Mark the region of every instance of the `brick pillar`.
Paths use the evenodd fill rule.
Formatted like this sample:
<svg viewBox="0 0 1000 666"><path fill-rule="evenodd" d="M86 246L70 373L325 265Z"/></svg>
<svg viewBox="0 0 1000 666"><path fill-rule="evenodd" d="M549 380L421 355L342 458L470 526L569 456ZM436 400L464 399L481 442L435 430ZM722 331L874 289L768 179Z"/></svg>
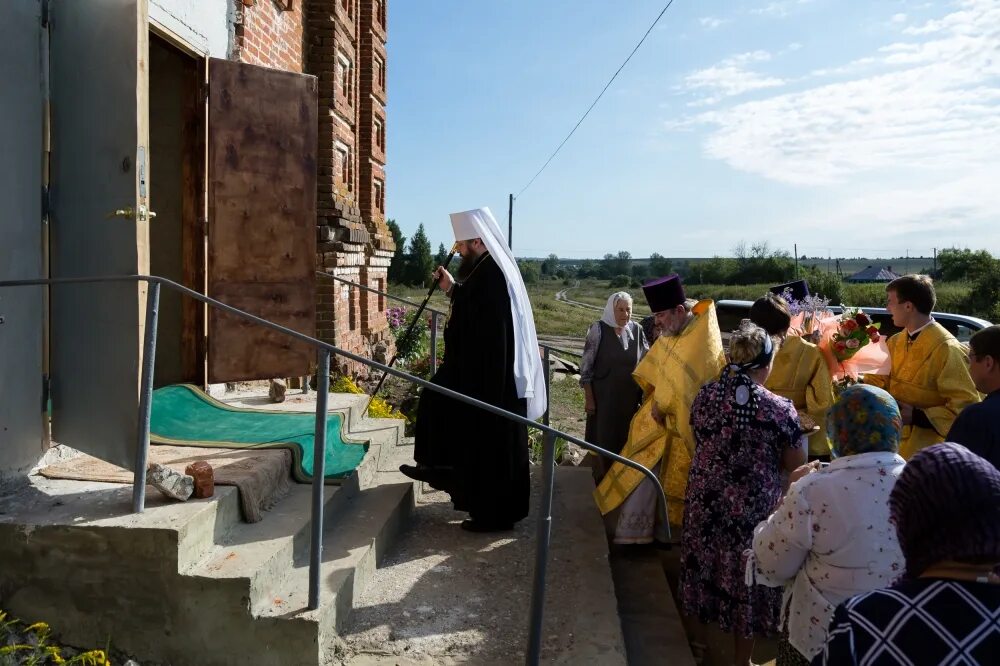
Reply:
<svg viewBox="0 0 1000 666"><path fill-rule="evenodd" d="M366 262L363 274L370 285L387 284L387 269L396 248L385 220L386 162L385 152L387 128L385 107L387 98L386 87L387 62L386 53L386 0L361 0L359 18L360 99L358 122L358 136L360 163L359 199L362 217L370 238L365 247ZM391 343L385 311L389 304L372 299L368 303L365 331L371 340L385 340Z"/></svg>

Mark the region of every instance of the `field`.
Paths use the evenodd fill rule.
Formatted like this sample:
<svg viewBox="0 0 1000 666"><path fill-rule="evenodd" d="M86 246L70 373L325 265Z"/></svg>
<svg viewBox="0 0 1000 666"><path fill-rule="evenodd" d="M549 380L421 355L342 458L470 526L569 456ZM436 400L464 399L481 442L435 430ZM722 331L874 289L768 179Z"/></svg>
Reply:
<svg viewBox="0 0 1000 666"><path fill-rule="evenodd" d="M556 280L542 281L527 289L535 315L536 328L541 342L579 351L588 327L601 316L599 310L585 307L602 308L610 294L617 290L608 287L607 280L583 280L570 287ZM553 382L550 398L552 425L565 432L582 437L584 432L583 392L573 378ZM693 298L753 300L765 293L769 285L694 285L687 288L688 295ZM883 307L885 303L885 286L880 284L848 285L844 284L842 302L855 306ZM967 296L969 287L964 284L945 283L937 285L938 310L950 312L961 312L961 301ZM390 293L420 303L426 295L427 289L390 285ZM634 296L634 313L641 316L650 313L639 288L626 289ZM447 313L449 301L437 290L430 303L431 307ZM563 291L566 299L583 305L575 305L556 298Z"/></svg>
<svg viewBox="0 0 1000 666"><path fill-rule="evenodd" d="M556 280L544 280L527 288L535 314L536 329L539 335L546 338L583 338L590 324L600 316L598 310L591 310L556 299L558 292L564 292L567 299L594 307L603 307L609 295L619 289L609 288L605 280L582 280L569 287ZM753 300L766 293L769 284L751 285L693 285L687 287L688 296L694 298ZM885 307L885 286L880 284L843 284L841 302L852 306ZM968 296L969 286L963 283L938 283L938 311L962 313L962 301ZM391 285L390 292L419 303L426 295L426 289ZM640 288L626 289L634 298L634 313L641 316L650 314ZM438 291L431 300L431 307L447 312L448 304L446 297Z"/></svg>

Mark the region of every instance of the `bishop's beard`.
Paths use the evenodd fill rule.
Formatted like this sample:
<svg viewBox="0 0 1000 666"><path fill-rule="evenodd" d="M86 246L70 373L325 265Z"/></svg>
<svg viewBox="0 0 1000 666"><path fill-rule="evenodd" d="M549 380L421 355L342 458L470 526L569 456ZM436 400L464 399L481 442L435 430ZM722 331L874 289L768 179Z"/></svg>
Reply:
<svg viewBox="0 0 1000 666"><path fill-rule="evenodd" d="M477 261L478 257L468 254L470 255L462 256L461 261L456 273L456 279L460 282L465 281L471 273Z"/></svg>

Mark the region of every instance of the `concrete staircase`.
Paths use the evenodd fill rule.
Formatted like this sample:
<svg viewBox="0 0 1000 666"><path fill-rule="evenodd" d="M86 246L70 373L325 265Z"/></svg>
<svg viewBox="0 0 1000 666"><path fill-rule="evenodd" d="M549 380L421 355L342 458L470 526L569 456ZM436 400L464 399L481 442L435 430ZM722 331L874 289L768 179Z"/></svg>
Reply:
<svg viewBox="0 0 1000 666"><path fill-rule="evenodd" d="M403 527L414 505L416 488L395 471L408 457L401 420L365 418L366 396L331 395L331 407L344 413L344 434L352 439L369 439L369 452L356 472L339 486L326 486L324 538L320 608L307 610L311 486L298 485L256 524L241 522L236 488L217 486L215 497L175 504L149 493L145 514L129 514L131 486L34 478L30 487L2 502L0 522L0 605L22 618L47 620L65 643L81 645L112 645L145 663L204 664L316 665L324 662L324 645L331 643L349 615L355 598L367 587L384 552ZM298 408L306 411L313 406L301 402Z"/></svg>

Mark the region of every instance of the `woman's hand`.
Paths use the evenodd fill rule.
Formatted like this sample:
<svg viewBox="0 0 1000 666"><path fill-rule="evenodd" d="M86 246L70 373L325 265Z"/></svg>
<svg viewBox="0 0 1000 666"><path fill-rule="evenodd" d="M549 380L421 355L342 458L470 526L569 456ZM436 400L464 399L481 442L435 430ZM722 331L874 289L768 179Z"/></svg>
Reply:
<svg viewBox="0 0 1000 666"><path fill-rule="evenodd" d="M789 478L789 486L798 480L820 469L821 465L820 461L814 461L800 466L790 473Z"/></svg>
<svg viewBox="0 0 1000 666"><path fill-rule="evenodd" d="M596 412L596 403L592 387L589 383L584 385L585 401L585 412L589 415L594 415Z"/></svg>

